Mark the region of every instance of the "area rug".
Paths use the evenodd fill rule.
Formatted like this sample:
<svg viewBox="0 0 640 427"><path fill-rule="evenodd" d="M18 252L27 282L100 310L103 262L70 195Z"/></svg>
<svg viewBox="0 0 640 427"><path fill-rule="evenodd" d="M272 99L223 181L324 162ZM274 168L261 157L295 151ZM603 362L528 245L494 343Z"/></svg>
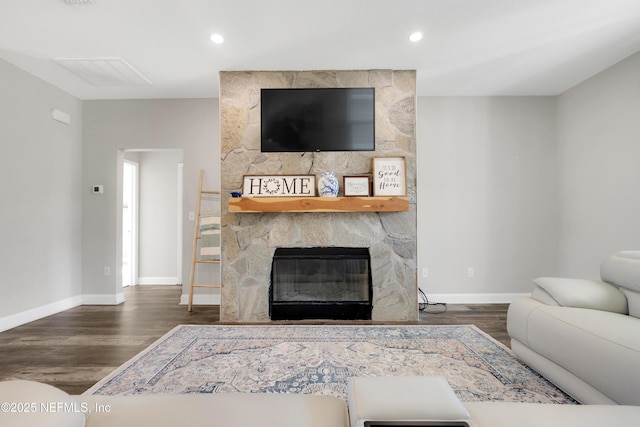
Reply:
<svg viewBox="0 0 640 427"><path fill-rule="evenodd" d="M243 326L208 326L180 325L91 388L84 394L113 395L250 392L255 393L298 393L330 395L346 399L346 383L351 376L444 376L462 401L505 401L551 403L575 403L572 399L531 369L519 362L508 348L473 326L369 326L327 326L288 325Z"/></svg>

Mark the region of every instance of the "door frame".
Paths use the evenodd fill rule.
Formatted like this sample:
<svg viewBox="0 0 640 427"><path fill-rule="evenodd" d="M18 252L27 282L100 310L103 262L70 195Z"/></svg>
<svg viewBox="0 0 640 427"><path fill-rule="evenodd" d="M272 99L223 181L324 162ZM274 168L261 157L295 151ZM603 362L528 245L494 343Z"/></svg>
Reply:
<svg viewBox="0 0 640 427"><path fill-rule="evenodd" d="M124 159L123 162L123 194L126 183L124 177L124 168L128 166L132 168L131 197L130 217L131 223L131 238L129 259L131 267L130 270L130 285L134 287L137 283L138 271L138 240L139 218L139 163L130 160ZM124 243L124 217L122 230L123 236L123 245ZM123 288L125 285L124 276L122 282Z"/></svg>

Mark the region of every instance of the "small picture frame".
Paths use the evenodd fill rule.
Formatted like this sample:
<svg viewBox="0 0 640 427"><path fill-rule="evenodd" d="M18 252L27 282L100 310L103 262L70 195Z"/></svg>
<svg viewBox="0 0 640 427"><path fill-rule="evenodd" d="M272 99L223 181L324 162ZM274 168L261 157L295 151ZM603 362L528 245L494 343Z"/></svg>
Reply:
<svg viewBox="0 0 640 427"><path fill-rule="evenodd" d="M372 161L373 181L373 196L407 196L406 171L406 159L402 156L398 157L373 157Z"/></svg>
<svg viewBox="0 0 640 427"><path fill-rule="evenodd" d="M363 176L343 176L343 182L344 196L347 197L366 197L370 196L370 180L369 176L365 175Z"/></svg>

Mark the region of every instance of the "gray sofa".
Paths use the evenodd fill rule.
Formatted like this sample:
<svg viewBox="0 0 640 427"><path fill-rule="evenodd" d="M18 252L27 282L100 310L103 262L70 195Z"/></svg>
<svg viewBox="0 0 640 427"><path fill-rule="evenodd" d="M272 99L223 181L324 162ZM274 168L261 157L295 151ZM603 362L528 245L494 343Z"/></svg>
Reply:
<svg viewBox="0 0 640 427"><path fill-rule="evenodd" d="M520 359L582 403L589 404L607 404L640 405L640 251L625 251L614 254L602 262L600 270L601 281L544 277L534 280L535 285L531 297L523 297L516 300L510 305L507 317L507 327L513 351Z"/></svg>
<svg viewBox="0 0 640 427"><path fill-rule="evenodd" d="M348 403L338 397L313 395L246 393L118 396L71 396L56 388L46 384L20 380L0 382L0 427L165 427L187 426L194 427L363 427L366 420L383 420L406 421L410 420L465 421L469 427L564 427L578 425L582 427L633 426L640 420L640 406L604 405L566 405L496 402L460 402L446 380L440 377L377 377L373 378L353 378L348 390Z"/></svg>

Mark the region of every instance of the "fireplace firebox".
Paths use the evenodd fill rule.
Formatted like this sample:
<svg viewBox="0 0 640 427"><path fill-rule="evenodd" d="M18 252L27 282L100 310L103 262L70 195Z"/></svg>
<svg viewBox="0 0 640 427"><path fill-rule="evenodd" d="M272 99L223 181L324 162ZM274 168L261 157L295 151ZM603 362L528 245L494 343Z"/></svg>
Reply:
<svg viewBox="0 0 640 427"><path fill-rule="evenodd" d="M369 248L316 247L314 248L277 248L272 261L271 282L269 290L269 312L271 320L333 319L340 320L370 320L372 311L372 285Z"/></svg>

